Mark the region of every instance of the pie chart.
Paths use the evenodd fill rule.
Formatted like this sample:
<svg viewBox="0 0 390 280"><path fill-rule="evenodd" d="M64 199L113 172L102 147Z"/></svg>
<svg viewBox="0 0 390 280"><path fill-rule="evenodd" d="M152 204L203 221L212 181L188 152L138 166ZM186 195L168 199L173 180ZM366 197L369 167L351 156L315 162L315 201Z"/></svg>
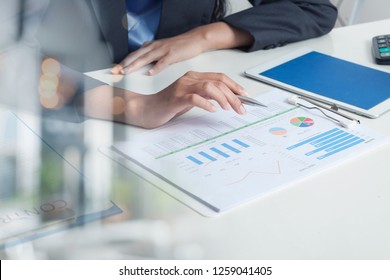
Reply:
<svg viewBox="0 0 390 280"><path fill-rule="evenodd" d="M294 117L296 118L292 118L290 121L291 124L297 127L309 127L313 125L314 124L314 120L310 118L304 117Z"/></svg>
<svg viewBox="0 0 390 280"><path fill-rule="evenodd" d="M286 134L287 132L287 130L283 128L279 127L274 127L270 129L269 128L269 132L273 135L281 136Z"/></svg>

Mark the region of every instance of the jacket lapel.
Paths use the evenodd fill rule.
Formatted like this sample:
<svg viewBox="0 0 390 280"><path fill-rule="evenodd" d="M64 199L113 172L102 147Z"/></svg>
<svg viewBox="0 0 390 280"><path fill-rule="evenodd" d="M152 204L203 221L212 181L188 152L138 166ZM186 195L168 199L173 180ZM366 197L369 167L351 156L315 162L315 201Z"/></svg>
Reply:
<svg viewBox="0 0 390 280"><path fill-rule="evenodd" d="M128 35L127 30L126 4L125 1L113 0L90 0L90 4L92 9L96 16L97 21L100 26L101 33L104 39L108 44L109 49L112 56L113 62L118 63L128 54L128 43L127 39Z"/></svg>

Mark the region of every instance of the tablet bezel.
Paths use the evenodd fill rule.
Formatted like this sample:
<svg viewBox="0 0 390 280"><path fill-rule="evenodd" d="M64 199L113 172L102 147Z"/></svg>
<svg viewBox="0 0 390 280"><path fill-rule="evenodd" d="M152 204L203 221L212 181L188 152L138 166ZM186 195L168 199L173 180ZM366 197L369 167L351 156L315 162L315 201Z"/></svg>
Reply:
<svg viewBox="0 0 390 280"><path fill-rule="evenodd" d="M339 108L364 116L371 118L376 118L380 116L390 110L390 97L382 102L371 108L367 110L362 108L358 107L330 98L296 87L290 85L274 79L259 74L268 70L313 51L310 49L304 48L287 54L262 64L256 66L245 71L245 75L249 77L271 85L294 93L300 95L331 105L335 105ZM363 66L379 71L382 71L380 70L363 65Z"/></svg>

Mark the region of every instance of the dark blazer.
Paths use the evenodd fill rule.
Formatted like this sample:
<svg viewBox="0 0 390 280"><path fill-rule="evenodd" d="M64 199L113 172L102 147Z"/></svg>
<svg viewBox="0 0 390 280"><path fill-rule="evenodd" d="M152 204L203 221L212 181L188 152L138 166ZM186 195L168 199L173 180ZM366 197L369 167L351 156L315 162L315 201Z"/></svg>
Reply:
<svg viewBox="0 0 390 280"><path fill-rule="evenodd" d="M86 60L86 69L110 67L107 64L120 62L128 53L127 36L126 4L124 0L69 0L65 1L57 0L51 0L50 6L47 13L57 13L57 16L51 16L52 20L62 18L66 21L56 25L63 29L67 25L80 26L63 32L51 32L49 42L60 41L64 35L67 39L61 45L67 44L71 47L78 47L72 53L78 53L80 58L76 61ZM337 9L327 0L249 0L254 7L226 17L223 21L235 27L249 32L254 38L254 43L244 50L252 51L277 47L289 43L319 36L328 33L334 26L337 15ZM216 0L162 0L162 10L160 24L156 35L157 39L174 36L213 21L213 11ZM96 38L105 46L99 48L104 54L96 55ZM94 41L92 45L88 43L81 43L85 40ZM67 16L63 15L67 10L72 12ZM58 48L52 47L51 51L58 52ZM99 34L92 39L90 33ZM100 59L107 56L109 59ZM69 7L75 4L75 8ZM97 63L87 62L89 60ZM81 22L76 25L75 22Z"/></svg>

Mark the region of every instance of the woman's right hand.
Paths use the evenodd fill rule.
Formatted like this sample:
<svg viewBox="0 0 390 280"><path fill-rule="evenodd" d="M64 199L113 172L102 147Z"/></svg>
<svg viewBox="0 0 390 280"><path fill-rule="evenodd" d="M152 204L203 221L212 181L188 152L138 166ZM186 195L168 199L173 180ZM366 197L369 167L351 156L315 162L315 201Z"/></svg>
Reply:
<svg viewBox="0 0 390 280"><path fill-rule="evenodd" d="M239 114L245 114L246 112L242 104L237 95L249 96L241 86L224 74L220 73L200 72L196 72L190 71L178 79L166 88L156 94L148 96L145 104L141 127L151 128L160 126L166 123L175 117L181 115L194 107L198 107L210 112L214 112L218 110L210 100L215 100L223 110L228 110L232 109Z"/></svg>
<svg viewBox="0 0 390 280"><path fill-rule="evenodd" d="M198 107L210 112L218 111L217 107L209 100L215 100L219 106L225 110L230 110L231 108L239 114L245 114L245 110L237 95L249 96L242 87L224 74L220 73L195 72L190 71L156 94L148 95L140 94L106 85L97 87L86 92L83 96L83 113L90 117L135 125L146 128L154 128L163 125L175 117L183 114L194 107Z"/></svg>

